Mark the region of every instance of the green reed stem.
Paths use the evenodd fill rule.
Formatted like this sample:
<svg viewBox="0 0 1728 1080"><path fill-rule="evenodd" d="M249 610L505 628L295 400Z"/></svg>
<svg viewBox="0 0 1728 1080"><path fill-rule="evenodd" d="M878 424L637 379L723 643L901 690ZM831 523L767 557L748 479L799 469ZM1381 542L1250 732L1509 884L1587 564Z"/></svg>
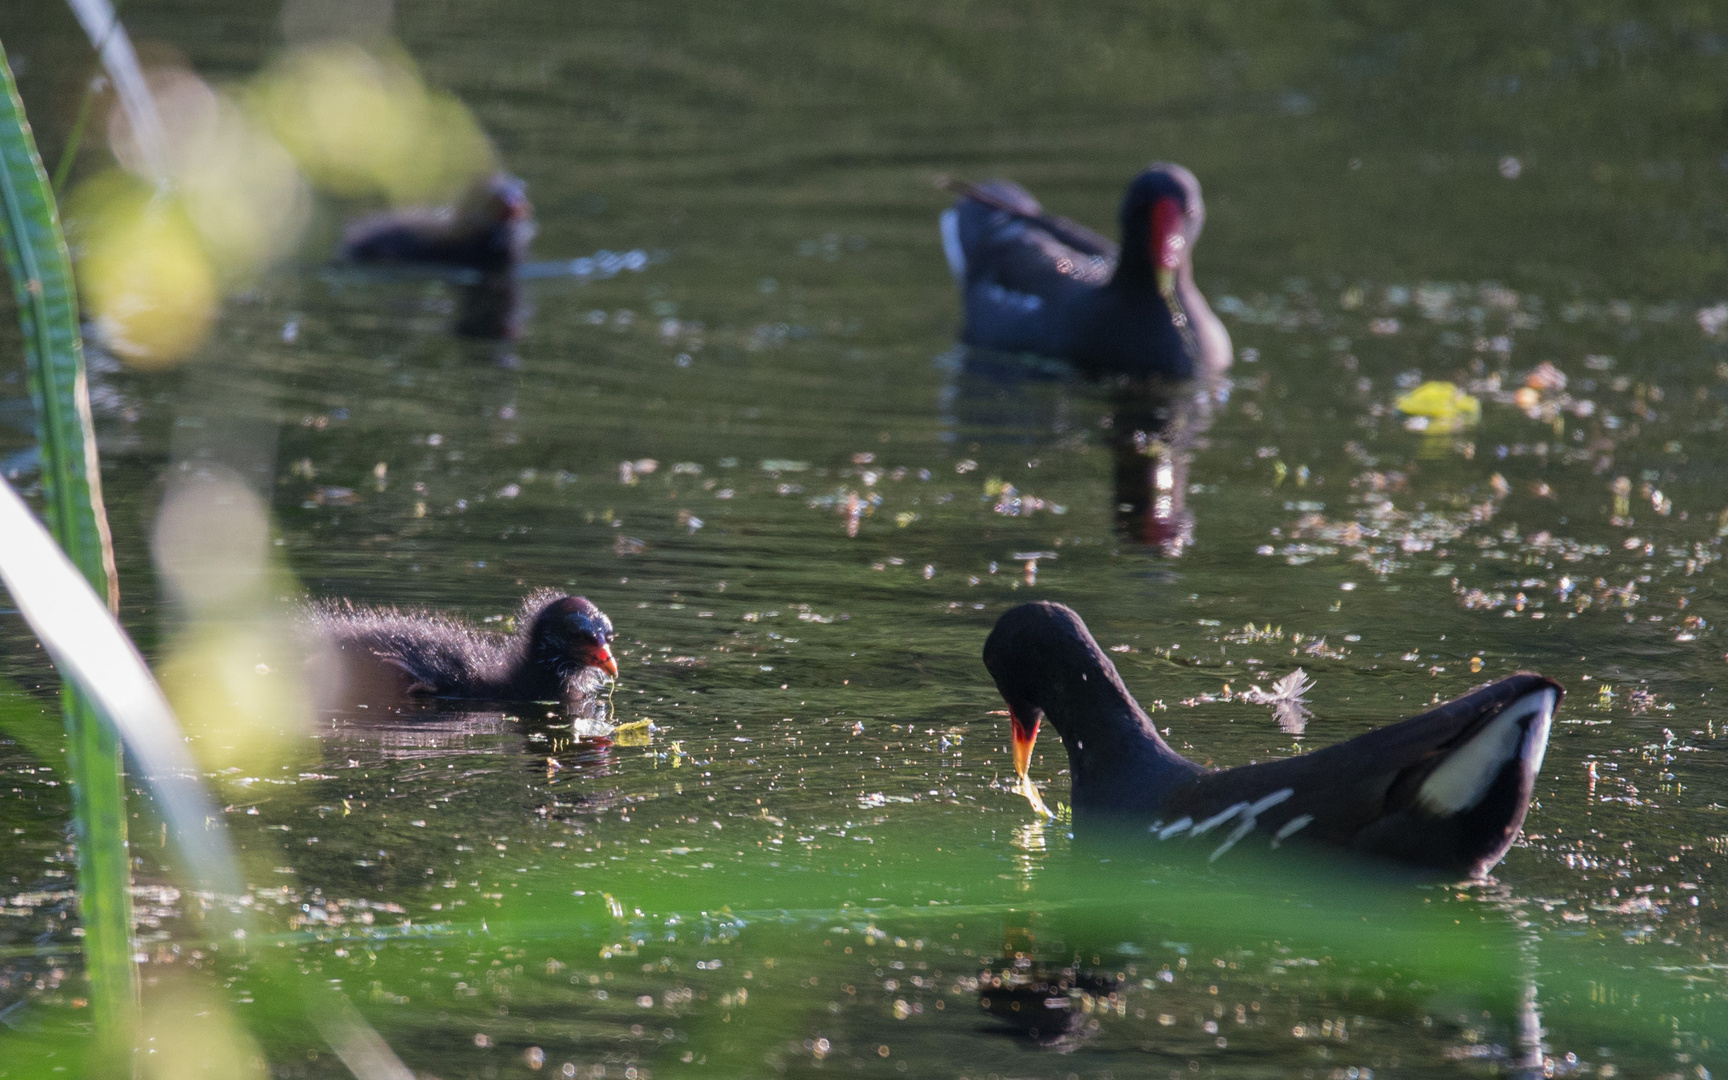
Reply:
<svg viewBox="0 0 1728 1080"><path fill-rule="evenodd" d="M19 310L30 394L35 405L47 523L59 544L113 610L118 600L111 540L103 507L72 272L56 205L4 51L0 48L0 235ZM128 1039L137 1003L137 978L130 941L132 928L127 830L121 753L117 733L97 715L82 695L68 682L62 696L79 863L79 889L93 1016L105 1040Z"/></svg>
<svg viewBox="0 0 1728 1080"><path fill-rule="evenodd" d="M78 154L84 134L91 116L98 91L97 79L93 77L84 94L52 178L51 189L57 193L62 193Z"/></svg>
<svg viewBox="0 0 1728 1080"><path fill-rule="evenodd" d="M76 115L51 180L51 190L57 194L62 193L78 154L101 87L106 85L100 77L93 77L87 84ZM100 58L109 39L120 25L118 14L121 5L117 1L113 6L112 20L107 31L100 40L92 42L96 54Z"/></svg>

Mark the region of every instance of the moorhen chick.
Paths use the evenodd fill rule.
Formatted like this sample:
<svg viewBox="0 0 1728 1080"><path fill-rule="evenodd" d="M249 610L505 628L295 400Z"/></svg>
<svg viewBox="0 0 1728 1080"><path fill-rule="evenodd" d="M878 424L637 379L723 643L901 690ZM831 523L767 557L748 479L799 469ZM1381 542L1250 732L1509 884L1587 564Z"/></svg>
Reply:
<svg viewBox="0 0 1728 1080"><path fill-rule="evenodd" d="M344 231L343 255L351 261L372 264L419 264L463 268L490 275L510 271L524 261L536 228L524 181L500 171L475 182L454 206L412 208L376 214L350 223Z"/></svg>
<svg viewBox="0 0 1728 1080"><path fill-rule="evenodd" d="M1514 674L1419 715L1312 753L1228 769L1210 771L1186 759L1166 744L1076 613L1061 604L1042 602L1019 606L1002 615L985 644L983 659L1010 711L1015 764L1027 791L1026 768L1041 719L1049 719L1068 750L1075 829L1129 826L1167 841L1196 839L1212 848L1212 860L1248 839L1275 848L1286 842L1329 846L1449 875L1480 878L1504 856L1523 823L1562 688L1553 680L1531 673Z"/></svg>
<svg viewBox="0 0 1728 1080"><path fill-rule="evenodd" d="M609 647L616 634L608 617L588 599L542 589L526 597L516 613L514 634L489 633L444 613L355 606L344 601L309 604L304 614L310 634L327 649L345 700L392 700L421 695L494 701L577 701L590 689L583 677L591 669L616 678L619 669Z"/></svg>
<svg viewBox="0 0 1728 1080"><path fill-rule="evenodd" d="M1038 201L1016 184L999 180L980 185L949 183L962 197L940 220L946 258L961 291L964 310L963 342L971 346L1009 352L1028 352L1070 361L1089 374L1183 379L1228 368L1232 356L1229 335L1194 283L1191 256L1205 217L1199 182L1183 166L1157 163L1133 178L1120 208L1122 247L1067 219L1044 214Z"/></svg>

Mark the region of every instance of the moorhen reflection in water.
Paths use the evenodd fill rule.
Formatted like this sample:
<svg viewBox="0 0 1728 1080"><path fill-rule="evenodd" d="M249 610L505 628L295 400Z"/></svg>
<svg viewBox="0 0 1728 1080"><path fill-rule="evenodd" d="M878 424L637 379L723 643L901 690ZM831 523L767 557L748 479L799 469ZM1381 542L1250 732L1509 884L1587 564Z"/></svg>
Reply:
<svg viewBox="0 0 1728 1080"><path fill-rule="evenodd" d="M526 259L536 227L524 182L501 171L477 180L453 206L402 209L373 215L350 223L345 229L342 249L345 259L358 264L435 268L457 271L458 309L454 329L462 336L494 340L519 338L526 320L527 305L516 271Z"/></svg>
<svg viewBox="0 0 1728 1080"><path fill-rule="evenodd" d="M979 185L944 180L961 198L941 216L941 237L947 262L961 292L964 322L960 339L968 345L1007 352L1025 352L1072 362L1086 374L1185 379L1226 369L1232 360L1229 335L1193 281L1192 253L1206 216L1198 180L1181 165L1154 164L1133 178L1120 205L1121 246L1070 220L1047 214L1027 190L1002 179Z"/></svg>
<svg viewBox="0 0 1728 1080"><path fill-rule="evenodd" d="M1073 1049L1089 1028L1096 1030L1097 1022L1087 1020L1097 999L1109 1000L1117 991L1119 983L1110 972L1098 972L1082 966L1077 958L1067 965L1052 965L1039 958L1032 930L1024 918L1013 921L1005 928L1001 959L979 973L977 993L980 1007L1003 1024L1003 1031L1053 1049Z"/></svg>
<svg viewBox="0 0 1728 1080"><path fill-rule="evenodd" d="M1130 543L1145 545L1168 558L1178 556L1193 542L1194 522L1188 501L1189 467L1194 451L1204 446L1205 434L1229 385L1224 378L1177 380L1117 377L1104 382L1109 411L1099 422L1101 438L1111 457L1112 506L1119 533ZM1090 385L1076 382L1065 365L983 349L960 347L936 359L945 377L940 400L946 440L983 437L1033 445L1049 440L1062 447L1085 446L1091 437L1076 419L1071 387L1090 395Z"/></svg>
<svg viewBox="0 0 1728 1080"><path fill-rule="evenodd" d="M1185 383L1123 379L1114 386L1106 439L1111 454L1115 519L1119 533L1132 542L1147 545L1167 557L1179 556L1193 541L1194 521L1187 499L1189 464L1212 420L1215 403L1220 400L1224 384L1222 379L1208 379Z"/></svg>
<svg viewBox="0 0 1728 1080"><path fill-rule="evenodd" d="M309 604L304 613L305 628L317 649L313 661L314 684L332 701L399 703L414 696L496 701L559 701L574 707L591 698L604 676L616 677L618 669L609 647L616 634L608 617L587 599L542 589L525 598L516 612L514 633L484 632L461 620L438 612L356 606L343 600Z"/></svg>
<svg viewBox="0 0 1728 1080"><path fill-rule="evenodd" d="M1001 617L984 645L983 659L1009 709L1016 769L1027 791L1027 766L1041 719L1049 719L1066 748L1071 778L1070 799L1076 831L1129 831L1167 841L1198 842L1214 861L1241 842L1272 848L1288 843L1327 847L1455 877L1482 877L1505 855L1523 824L1563 688L1536 673L1516 673L1422 714L1312 753L1228 769L1208 770L1176 753L1128 692L1114 666L1076 613L1061 604L1041 602L1013 608Z"/></svg>

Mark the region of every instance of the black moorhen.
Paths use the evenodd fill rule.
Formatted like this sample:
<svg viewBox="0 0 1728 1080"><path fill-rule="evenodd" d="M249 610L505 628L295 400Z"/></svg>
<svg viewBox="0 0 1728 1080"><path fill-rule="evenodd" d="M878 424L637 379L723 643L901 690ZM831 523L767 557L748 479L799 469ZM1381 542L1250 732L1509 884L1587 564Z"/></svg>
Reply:
<svg viewBox="0 0 1728 1080"><path fill-rule="evenodd" d="M1120 208L1122 247L1065 218L1047 215L1026 189L1001 179L981 185L950 183L962 196L941 218L941 235L949 266L963 294L965 344L995 350L1032 353L1068 360L1089 374L1183 379L1229 367L1232 353L1228 334L1194 283L1191 256L1205 217L1199 183L1187 169L1175 164L1154 164L1132 180Z"/></svg>
<svg viewBox="0 0 1728 1080"><path fill-rule="evenodd" d="M458 619L436 612L359 607L341 601L310 604L304 613L312 636L333 649L344 698L382 700L423 695L496 701L573 701L584 695L583 674L594 668L616 679L618 668L609 646L616 634L608 617L589 600L542 589L525 598L516 615L517 632L507 635L481 631Z"/></svg>
<svg viewBox="0 0 1728 1080"><path fill-rule="evenodd" d="M1059 604L1040 602L1014 608L1001 617L984 646L984 661L1010 710L1016 767L1023 780L1041 718L1049 718L1068 751L1075 828L1114 825L1146 829L1162 840L1201 838L1215 859L1251 835L1275 848L1287 841L1326 845L1450 875L1481 877L1503 857L1523 823L1562 688L1553 680L1531 673L1517 673L1420 715L1312 753L1224 770L1207 770L1175 753L1127 691L1112 663L1075 612Z"/></svg>
<svg viewBox="0 0 1728 1080"><path fill-rule="evenodd" d="M354 262L378 264L426 264L470 269L486 274L511 270L524 260L536 228L523 181L500 171L475 182L454 206L406 209L381 213L350 223L344 231L343 254Z"/></svg>

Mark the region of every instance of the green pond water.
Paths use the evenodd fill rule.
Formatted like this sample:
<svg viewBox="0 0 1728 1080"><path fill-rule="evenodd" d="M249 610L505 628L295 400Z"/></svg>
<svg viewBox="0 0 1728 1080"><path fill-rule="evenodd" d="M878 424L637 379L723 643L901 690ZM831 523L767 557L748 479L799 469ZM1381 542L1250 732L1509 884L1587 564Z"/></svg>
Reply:
<svg viewBox="0 0 1728 1080"><path fill-rule="evenodd" d="M99 369L93 381L126 624L149 657L163 656L180 618L154 580L149 530L170 473L212 458L239 469L270 501L284 593L504 616L529 586L571 587L608 610L620 632L614 718L656 726L646 744L572 743L536 711L328 712L284 762L214 778L250 882L248 941L206 936L208 898L181 893L145 798L134 823L144 989L207 971L284 1078L345 1075L321 1038L268 992L294 969L342 991L412 1069L433 1077L811 1075L974 1077L1611 1075L1704 1077L1728 1067L1728 787L1722 534L1728 531L1728 349L1724 239L1728 229L1728 16L1676 4L529 3L400 5L394 30L431 82L468 102L536 203L541 259L640 249L653 259L606 281L535 280L526 335L506 347L454 338L448 286L330 276L321 249L227 304L198 361L164 375ZM1567 686L1524 836L1488 882L1449 888L1379 878L1329 862L1187 864L1154 850L1081 848L1014 794L1002 706L977 658L996 616L1034 597L1073 604L1181 751L1223 767L1324 746L1521 668ZM957 306L939 248L937 175L1017 178L1059 213L1107 227L1126 178L1158 158L1192 167L1209 203L1196 276L1234 337L1239 358L1224 383L1164 393L1083 383L1047 366L956 351ZM65 788L18 745L0 745L0 1076L56 1076L83 1021ZM136 0L123 13L145 55L177 55L212 82L248 78L280 48L273 6ZM0 13L46 156L57 156L91 62L73 21L54 4ZM1481 398L1481 423L1457 434L1413 433L1391 403L1421 379L1452 379ZM0 617L0 674L48 696L55 678L15 611ZM1301 667L1314 680L1305 731L1241 696ZM1066 798L1065 762L1047 736L1032 765L1052 804ZM323 204L314 232L328 240L349 208ZM0 458L29 445L26 431L0 426Z"/></svg>

